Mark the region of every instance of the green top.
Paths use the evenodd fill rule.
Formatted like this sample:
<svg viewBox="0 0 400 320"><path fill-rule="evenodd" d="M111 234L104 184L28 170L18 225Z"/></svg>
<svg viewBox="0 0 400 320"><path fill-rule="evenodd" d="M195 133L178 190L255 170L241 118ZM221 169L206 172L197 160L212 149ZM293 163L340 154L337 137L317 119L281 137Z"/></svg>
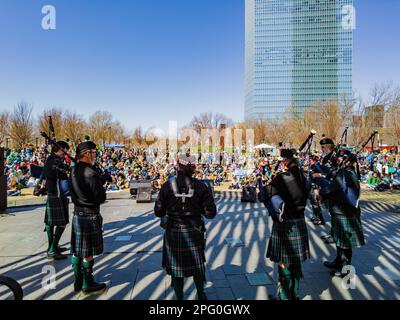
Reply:
<svg viewBox="0 0 400 320"><path fill-rule="evenodd" d="M377 185L378 183L378 179L375 177L371 177L367 180L367 184L370 185Z"/></svg>

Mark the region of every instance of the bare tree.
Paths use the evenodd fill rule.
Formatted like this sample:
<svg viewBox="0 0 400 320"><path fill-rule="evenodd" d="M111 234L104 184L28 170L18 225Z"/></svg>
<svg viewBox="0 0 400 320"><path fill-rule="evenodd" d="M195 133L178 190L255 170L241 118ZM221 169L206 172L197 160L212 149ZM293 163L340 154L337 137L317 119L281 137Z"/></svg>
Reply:
<svg viewBox="0 0 400 320"><path fill-rule="evenodd" d="M126 128L124 127L120 121L116 121L111 124L111 133L112 141L119 143L125 144L125 142L129 137L129 135Z"/></svg>
<svg viewBox="0 0 400 320"><path fill-rule="evenodd" d="M88 125L91 137L95 142L104 144L108 142L111 142L112 138L112 132L113 118L111 113L107 111L97 111L89 118Z"/></svg>
<svg viewBox="0 0 400 320"><path fill-rule="evenodd" d="M255 144L259 144L267 142L272 143L270 135L270 129L269 127L270 123L265 119L260 119L256 120L248 121L246 123L247 128L250 128L254 130L254 139Z"/></svg>
<svg viewBox="0 0 400 320"><path fill-rule="evenodd" d="M32 117L33 106L25 102L20 102L14 109L13 113L11 114L10 121L10 136L13 141L14 147L20 147L30 142L32 138L34 129L34 123Z"/></svg>
<svg viewBox="0 0 400 320"><path fill-rule="evenodd" d="M392 103L386 113L385 118L385 123L386 135L390 140L391 144L396 145L400 145L400 88L395 93Z"/></svg>
<svg viewBox="0 0 400 320"><path fill-rule="evenodd" d="M379 83L381 84L376 83L370 91L369 95L370 97L369 102L370 106L373 106L382 105L386 107L392 103L393 99L393 83L391 82L388 82L384 83Z"/></svg>
<svg viewBox="0 0 400 320"><path fill-rule="evenodd" d="M65 135L63 123L64 121L63 116L64 118L64 113L62 109L56 108L49 108L51 109L44 110L42 114L39 117L37 123L37 128L39 132L45 132L49 134L49 117L51 116L54 129L55 135L57 139L63 139Z"/></svg>
<svg viewBox="0 0 400 320"><path fill-rule="evenodd" d="M142 128L142 127L138 126L134 131L132 135L132 139L131 139L133 144L136 148L140 148L144 146L143 145L145 138Z"/></svg>
<svg viewBox="0 0 400 320"><path fill-rule="evenodd" d="M371 131L368 126L368 122L366 119L366 106L364 102L363 102L361 98L357 98L355 103L353 115L350 120L350 127L351 129L349 135L349 144L353 146L361 146L362 142L366 140Z"/></svg>
<svg viewBox="0 0 400 320"><path fill-rule="evenodd" d="M69 139L74 145L76 145L83 140L84 135L87 133L87 125L83 117L74 113L67 111L64 116L63 124L64 130L65 138Z"/></svg>
<svg viewBox="0 0 400 320"><path fill-rule="evenodd" d="M0 145L1 145L5 142L9 135L10 124L9 126L9 124L10 116L8 112L5 111L0 113Z"/></svg>
<svg viewBox="0 0 400 320"><path fill-rule="evenodd" d="M201 129L219 129L221 125L226 125L226 127L229 127L233 125L233 120L224 115L219 113L214 114L211 112L208 113L202 113L198 116L194 116L188 126L194 129L199 133L201 132Z"/></svg>

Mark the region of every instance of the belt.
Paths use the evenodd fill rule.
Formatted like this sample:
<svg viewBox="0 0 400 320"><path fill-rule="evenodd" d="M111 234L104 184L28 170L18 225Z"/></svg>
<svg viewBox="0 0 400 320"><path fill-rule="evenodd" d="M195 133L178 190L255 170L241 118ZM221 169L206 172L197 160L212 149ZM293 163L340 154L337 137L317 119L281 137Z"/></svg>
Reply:
<svg viewBox="0 0 400 320"><path fill-rule="evenodd" d="M99 208L91 208L75 206L74 208L74 212L77 214L83 214L94 215L99 214L100 210Z"/></svg>
<svg viewBox="0 0 400 320"><path fill-rule="evenodd" d="M201 214L190 212L167 212L167 215L171 217L183 218L192 217L201 217Z"/></svg>

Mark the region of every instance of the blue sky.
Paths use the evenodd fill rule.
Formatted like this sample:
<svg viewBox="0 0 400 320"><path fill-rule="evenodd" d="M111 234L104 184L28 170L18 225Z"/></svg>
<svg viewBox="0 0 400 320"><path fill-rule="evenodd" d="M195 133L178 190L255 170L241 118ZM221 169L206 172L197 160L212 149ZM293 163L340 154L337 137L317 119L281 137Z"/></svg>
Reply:
<svg viewBox="0 0 400 320"><path fill-rule="evenodd" d="M194 114L207 111L221 112L236 120L243 120L244 96L244 0L45 0L0 0L0 110L11 110L16 103L22 100L33 103L36 115L48 107L58 107L72 110L86 117L97 110L109 110L130 129L140 125L146 128L152 125L167 129L168 120L177 120L179 126L187 123ZM391 81L400 85L400 40L400 0L355 0L357 12L357 28L354 35L354 89L365 96L374 82ZM41 27L41 7L47 4L53 4L57 10L57 30L45 32Z"/></svg>

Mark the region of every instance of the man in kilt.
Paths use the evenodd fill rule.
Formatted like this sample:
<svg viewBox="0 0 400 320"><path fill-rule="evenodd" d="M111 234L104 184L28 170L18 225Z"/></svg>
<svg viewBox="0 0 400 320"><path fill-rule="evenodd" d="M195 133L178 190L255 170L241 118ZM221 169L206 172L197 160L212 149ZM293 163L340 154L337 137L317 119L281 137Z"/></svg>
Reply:
<svg viewBox="0 0 400 320"><path fill-rule="evenodd" d="M281 164L285 171L278 174L266 188L266 196L265 201L269 201L273 196L280 196L284 203L283 216L283 221L274 218L272 230L269 241L266 257L278 264L279 282L280 285L277 296L269 296L274 300L299 300L299 285L302 274L301 264L310 257L309 241L307 228L304 214L310 190L307 184L305 175L299 167L292 150L282 149L281 154L282 159Z"/></svg>
<svg viewBox="0 0 400 320"><path fill-rule="evenodd" d="M325 137L320 142L321 149L322 153L322 158L320 162L314 162L312 168L313 172L314 172L312 176L314 184L320 188L314 189L315 193L316 201L319 201L321 199L319 195L319 189L327 184L329 180L336 171L335 170L338 164L338 156L336 152L335 144L333 140ZM333 236L333 232L331 228L331 232L327 235L324 235L322 238L327 244L334 243ZM329 199L324 199L324 203L327 208L330 208L329 203ZM329 211L331 216L333 212Z"/></svg>
<svg viewBox="0 0 400 320"><path fill-rule="evenodd" d="M103 232L102 228L103 220L100 211L100 206L106 199L106 192L104 188L99 174L93 167L97 158L96 144L90 141L86 141L78 145L76 152L77 163L72 169L70 178L71 190L71 197L74 204L74 214L72 228L71 240L72 266L74 271L75 277L74 287L75 291L82 291L86 293L93 292L100 292L106 288L105 283L95 283L93 275L94 257L103 253Z"/></svg>
<svg viewBox="0 0 400 320"><path fill-rule="evenodd" d="M332 276L344 277L347 273L343 271L343 267L351 265L352 261L352 247L362 247L365 243L361 220L361 212L358 203L360 192L360 185L357 173L354 166L356 162L356 156L347 151L341 156L341 161L346 161L344 168L340 169L335 178L328 187L321 189L320 196L330 199L329 204L332 220L332 224L333 238L335 242L337 250L336 258L331 262L325 261L324 265L332 270L331 273Z"/></svg>
<svg viewBox="0 0 400 320"><path fill-rule="evenodd" d="M172 283L177 300L183 300L183 296L184 278L193 276L197 291L198 299L203 300L207 299L204 289L205 277L205 235L206 233L205 226L202 216L211 219L215 217L217 212L211 189L204 183L192 177L195 167L195 158L188 155L180 155L178 161L178 168L177 177L169 180L162 187L156 201L154 210L157 217L161 217L161 225L165 230L163 245L163 251L162 266L172 278Z"/></svg>
<svg viewBox="0 0 400 320"><path fill-rule="evenodd" d="M50 259L59 260L66 259L68 256L61 254L67 249L59 247L59 242L67 224L69 223L69 210L68 187L65 189L65 182L68 182L67 172L68 168L64 162L65 153L69 148L68 142L60 141L52 147L51 155L47 159L43 170L47 191L47 198L44 221L48 239L48 244L47 257Z"/></svg>

